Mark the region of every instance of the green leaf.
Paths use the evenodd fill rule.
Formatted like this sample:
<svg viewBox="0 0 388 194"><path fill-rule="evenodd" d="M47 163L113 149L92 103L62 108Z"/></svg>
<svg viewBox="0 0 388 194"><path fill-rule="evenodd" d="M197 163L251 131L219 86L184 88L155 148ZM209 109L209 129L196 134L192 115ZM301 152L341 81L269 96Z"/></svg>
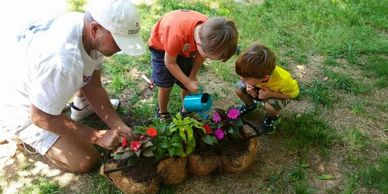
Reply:
<svg viewBox="0 0 388 194"><path fill-rule="evenodd" d="M209 135L204 136L202 138L203 142L209 145L213 145L213 140L211 136Z"/></svg>
<svg viewBox="0 0 388 194"><path fill-rule="evenodd" d="M185 131L187 130L184 128L180 128L179 131L180 136L185 143L187 142L187 137Z"/></svg>
<svg viewBox="0 0 388 194"><path fill-rule="evenodd" d="M152 150L146 150L144 151L143 152L143 156L148 157L154 156L154 154Z"/></svg>
<svg viewBox="0 0 388 194"><path fill-rule="evenodd" d="M164 142L163 141L160 145L161 148L168 148L168 143Z"/></svg>
<svg viewBox="0 0 388 194"><path fill-rule="evenodd" d="M325 174L321 174L323 175L318 176L318 179L323 180L333 180L337 178L331 175Z"/></svg>
<svg viewBox="0 0 388 194"><path fill-rule="evenodd" d="M147 148L148 147L153 146L153 143L150 141L146 142L143 146L143 148Z"/></svg>
<svg viewBox="0 0 388 194"><path fill-rule="evenodd" d="M139 151L135 151L136 156L139 157L141 153L141 150L137 150Z"/></svg>
<svg viewBox="0 0 388 194"><path fill-rule="evenodd" d="M127 161L127 165L130 166L132 166L136 164L136 159L134 158L129 158Z"/></svg>
<svg viewBox="0 0 388 194"><path fill-rule="evenodd" d="M232 134L234 131L233 127L229 127L227 130L228 133Z"/></svg>
<svg viewBox="0 0 388 194"><path fill-rule="evenodd" d="M134 156L134 153L129 151L127 152L125 152L121 154L116 154L114 157L115 160L118 160L130 158L132 156Z"/></svg>

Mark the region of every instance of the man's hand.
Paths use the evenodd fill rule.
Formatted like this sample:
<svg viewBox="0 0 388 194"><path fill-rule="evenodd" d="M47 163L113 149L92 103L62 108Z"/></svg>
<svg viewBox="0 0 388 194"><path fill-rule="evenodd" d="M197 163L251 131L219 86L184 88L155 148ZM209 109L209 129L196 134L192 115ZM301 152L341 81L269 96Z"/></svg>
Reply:
<svg viewBox="0 0 388 194"><path fill-rule="evenodd" d="M258 96L258 92L256 88L255 90L255 87L249 84L246 84L246 90L248 94L254 98L256 98Z"/></svg>
<svg viewBox="0 0 388 194"><path fill-rule="evenodd" d="M106 149L112 150L115 149L120 146L120 139L122 138L122 134L120 131L116 130L101 130L97 132L97 138L94 143L95 144L100 146Z"/></svg>
<svg viewBox="0 0 388 194"><path fill-rule="evenodd" d="M258 95L259 99L263 99L264 100L272 97L273 92L270 88L266 87L261 87L260 91L259 89L259 93Z"/></svg>

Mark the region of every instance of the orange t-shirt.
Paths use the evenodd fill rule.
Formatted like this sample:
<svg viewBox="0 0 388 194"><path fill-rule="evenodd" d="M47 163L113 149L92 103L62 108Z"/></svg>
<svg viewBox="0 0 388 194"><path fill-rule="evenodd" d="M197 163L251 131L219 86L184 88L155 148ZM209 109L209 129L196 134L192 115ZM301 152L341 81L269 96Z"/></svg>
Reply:
<svg viewBox="0 0 388 194"><path fill-rule="evenodd" d="M207 20L207 16L204 15L195 11L187 10L176 10L168 13L161 17L152 29L150 39L148 40L148 44L151 48L167 52L170 56L174 56L183 55L186 57L191 57L197 53L197 46L194 39L194 30L197 25L202 23Z"/></svg>

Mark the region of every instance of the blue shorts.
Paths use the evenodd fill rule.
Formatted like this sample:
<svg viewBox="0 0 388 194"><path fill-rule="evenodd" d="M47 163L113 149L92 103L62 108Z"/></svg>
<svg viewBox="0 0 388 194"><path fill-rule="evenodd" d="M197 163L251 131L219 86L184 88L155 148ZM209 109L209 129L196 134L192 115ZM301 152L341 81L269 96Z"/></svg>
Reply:
<svg viewBox="0 0 388 194"><path fill-rule="evenodd" d="M186 90L185 86L180 82L170 73L165 64L164 60L165 52L163 51L156 50L152 48L149 48L151 52L152 75L151 79L157 86L165 88L172 88L175 83L181 87L181 88ZM182 71L186 76L189 76L192 69L194 63L194 59L181 56L178 56L176 60L176 61L178 65Z"/></svg>

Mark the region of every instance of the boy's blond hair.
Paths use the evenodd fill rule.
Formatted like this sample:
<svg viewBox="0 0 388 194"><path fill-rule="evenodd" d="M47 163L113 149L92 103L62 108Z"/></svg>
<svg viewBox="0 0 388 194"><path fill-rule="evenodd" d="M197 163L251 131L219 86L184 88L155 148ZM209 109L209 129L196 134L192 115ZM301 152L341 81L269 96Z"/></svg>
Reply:
<svg viewBox="0 0 388 194"><path fill-rule="evenodd" d="M199 37L201 42L201 46L204 52L210 54L220 55L220 59L224 62L231 58L235 52L237 47L238 36L238 32L234 22L230 20L223 17L216 17L208 19L206 22L205 21L199 31Z"/></svg>
<svg viewBox="0 0 388 194"><path fill-rule="evenodd" d="M271 75L276 67L276 58L274 54L270 49L263 45L258 43L254 43L243 53L235 63L235 70L237 74L244 78L250 78L263 79L267 75Z"/></svg>

